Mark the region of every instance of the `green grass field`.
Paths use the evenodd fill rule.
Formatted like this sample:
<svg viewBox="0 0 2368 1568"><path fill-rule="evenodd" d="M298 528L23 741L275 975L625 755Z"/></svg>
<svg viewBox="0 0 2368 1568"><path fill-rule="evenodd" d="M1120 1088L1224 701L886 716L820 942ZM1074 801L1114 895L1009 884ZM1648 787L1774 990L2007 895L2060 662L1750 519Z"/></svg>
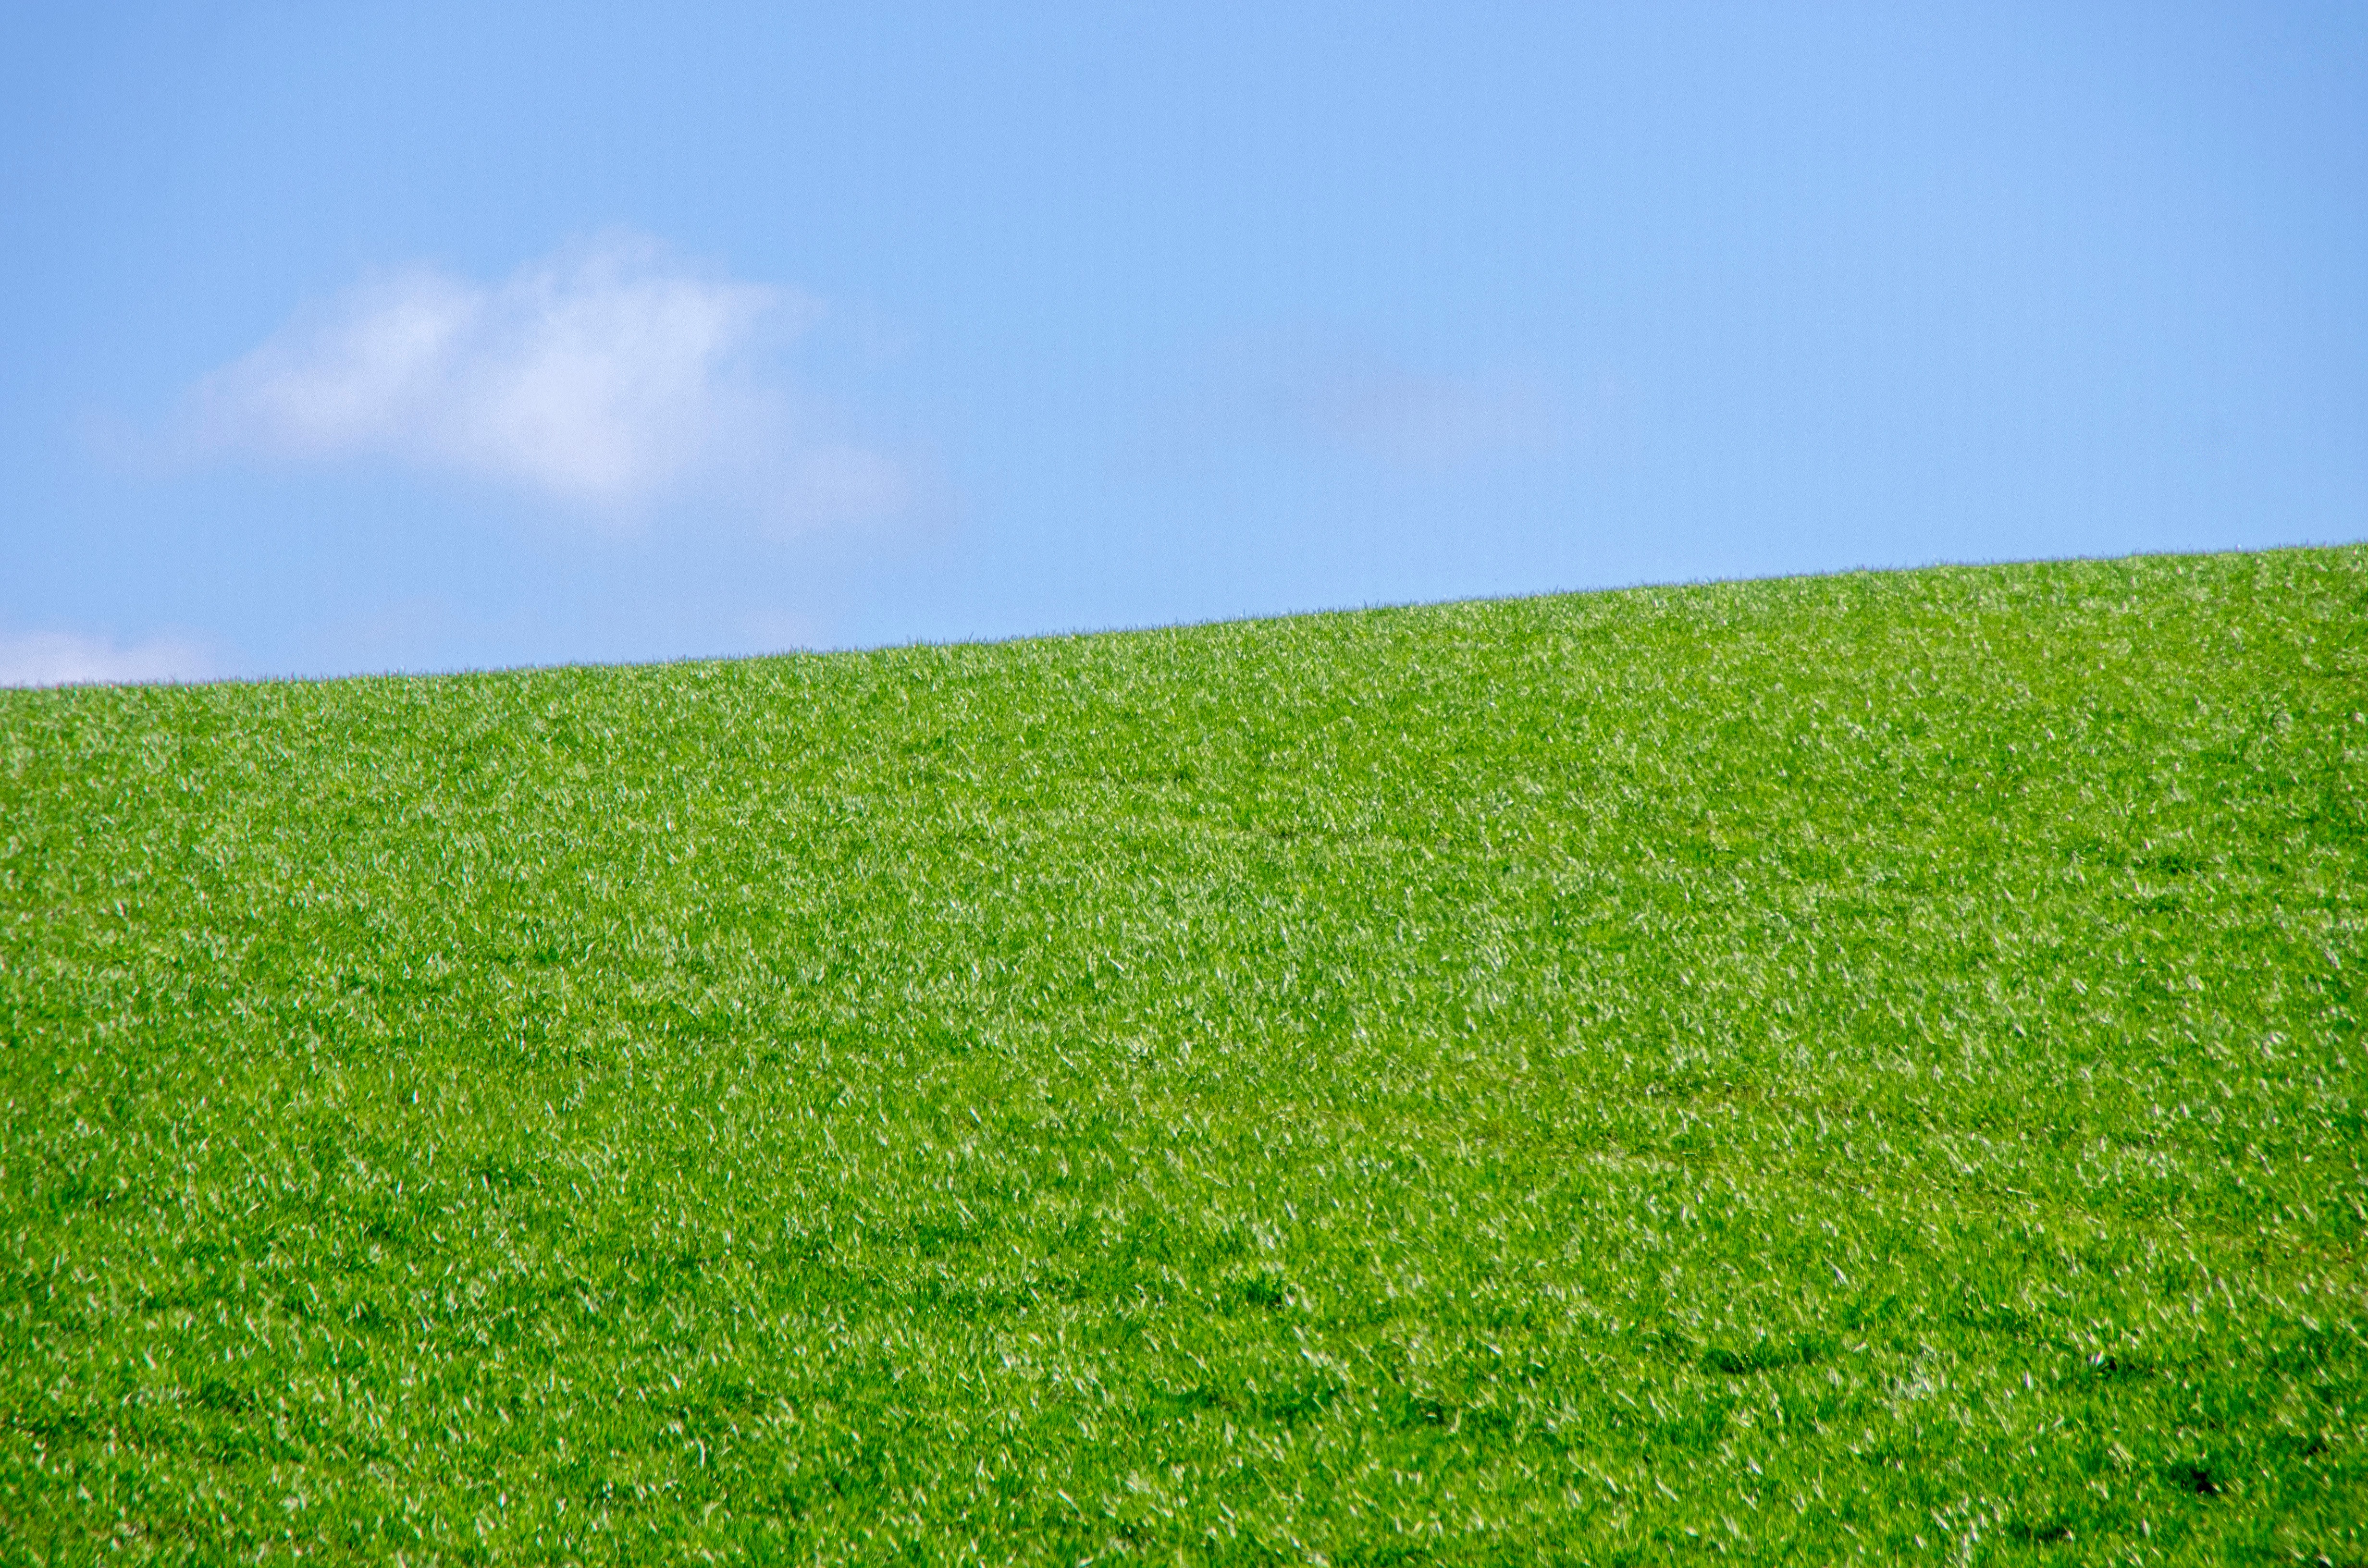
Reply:
<svg viewBox="0 0 2368 1568"><path fill-rule="evenodd" d="M1397 609L985 646L439 677L0 694L0 1562L2368 1562L2368 548L1840 576Z"/></svg>

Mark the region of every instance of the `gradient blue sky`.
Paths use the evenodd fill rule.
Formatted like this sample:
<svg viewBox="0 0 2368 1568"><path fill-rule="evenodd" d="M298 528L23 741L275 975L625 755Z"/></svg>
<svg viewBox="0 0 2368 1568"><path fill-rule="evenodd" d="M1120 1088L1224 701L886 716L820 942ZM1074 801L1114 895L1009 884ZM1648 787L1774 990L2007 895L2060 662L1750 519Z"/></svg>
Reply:
<svg viewBox="0 0 2368 1568"><path fill-rule="evenodd" d="M427 669L969 638L1702 576L2368 539L2368 6L2237 5L1065 6L407 4L0 6L0 680Z"/></svg>

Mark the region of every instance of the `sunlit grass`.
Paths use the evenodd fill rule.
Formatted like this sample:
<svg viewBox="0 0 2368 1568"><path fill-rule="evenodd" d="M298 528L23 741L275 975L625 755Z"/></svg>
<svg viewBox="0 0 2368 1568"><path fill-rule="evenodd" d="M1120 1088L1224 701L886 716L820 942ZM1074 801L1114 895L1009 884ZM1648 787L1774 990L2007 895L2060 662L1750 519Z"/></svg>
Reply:
<svg viewBox="0 0 2368 1568"><path fill-rule="evenodd" d="M1833 577L1414 608L988 646L431 678L0 694L0 1560L37 1562L891 1560L1424 1562L2368 1561L2368 1200L2360 987L2368 954L2368 549Z"/></svg>

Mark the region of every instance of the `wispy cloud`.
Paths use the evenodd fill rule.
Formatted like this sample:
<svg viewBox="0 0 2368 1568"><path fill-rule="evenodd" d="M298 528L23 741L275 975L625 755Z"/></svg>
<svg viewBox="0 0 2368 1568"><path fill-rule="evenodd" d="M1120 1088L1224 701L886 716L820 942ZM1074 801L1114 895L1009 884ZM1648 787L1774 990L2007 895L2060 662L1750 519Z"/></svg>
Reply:
<svg viewBox="0 0 2368 1568"><path fill-rule="evenodd" d="M815 301L791 290L713 278L685 267L647 238L616 234L527 266L491 285L421 266L370 276L337 297L303 308L258 348L202 380L188 399L186 432L199 450L297 463L376 458L518 487L613 527L628 527L655 505L689 498L752 508L779 525L877 517L901 506L907 487L894 462L832 433L822 410L764 364L761 348L803 331L822 313Z"/></svg>
<svg viewBox="0 0 2368 1568"><path fill-rule="evenodd" d="M219 665L197 643L163 637L129 644L71 632L51 631L0 635L0 687L36 687L86 683L117 683L199 679L219 673Z"/></svg>
<svg viewBox="0 0 2368 1568"><path fill-rule="evenodd" d="M1292 449L1344 453L1389 472L1440 472L1549 455L1579 439L1588 420L1546 379L1514 369L1447 369L1413 365L1366 342L1292 335L1229 344L1218 356L1198 421L1206 431Z"/></svg>
<svg viewBox="0 0 2368 1568"><path fill-rule="evenodd" d="M1292 416L1313 434L1391 465L1415 469L1440 469L1486 459L1548 450L1562 439L1565 421L1552 390L1539 379L1508 371L1464 376L1423 373L1393 364L1368 360L1308 366L1276 390Z"/></svg>

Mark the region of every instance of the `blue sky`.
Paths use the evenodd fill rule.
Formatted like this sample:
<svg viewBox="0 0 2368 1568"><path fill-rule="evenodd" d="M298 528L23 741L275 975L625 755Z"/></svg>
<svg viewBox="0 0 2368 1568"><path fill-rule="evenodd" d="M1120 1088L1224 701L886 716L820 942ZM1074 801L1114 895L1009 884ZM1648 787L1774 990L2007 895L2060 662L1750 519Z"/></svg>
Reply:
<svg viewBox="0 0 2368 1568"><path fill-rule="evenodd" d="M1021 634L1366 604L1879 565L2368 539L2368 7L2355 6L1172 6L35 5L0 4L0 681L334 673L666 657Z"/></svg>

